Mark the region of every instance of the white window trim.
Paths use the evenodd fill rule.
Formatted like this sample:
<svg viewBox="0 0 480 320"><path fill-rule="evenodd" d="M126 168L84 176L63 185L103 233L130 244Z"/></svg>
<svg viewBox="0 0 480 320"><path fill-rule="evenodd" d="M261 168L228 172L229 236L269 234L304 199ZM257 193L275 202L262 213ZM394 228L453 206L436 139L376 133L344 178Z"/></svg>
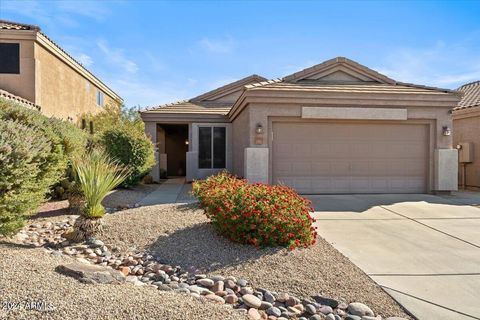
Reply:
<svg viewBox="0 0 480 320"><path fill-rule="evenodd" d="M96 94L96 102L97 106L103 107L104 105L104 98L105 94L101 90L97 89ZM101 100L100 102L100 104L98 100ZM99 98L100 95L100 99Z"/></svg>
<svg viewBox="0 0 480 320"><path fill-rule="evenodd" d="M199 179L222 171L226 169L228 171L232 172L232 154L233 150L232 145L232 125L229 123L192 123L191 138L191 151L196 153L196 163L197 173L196 175ZM226 168L198 168L199 140L199 127L226 127ZM213 165L213 152L212 154L212 167ZM212 145L213 148L213 142Z"/></svg>

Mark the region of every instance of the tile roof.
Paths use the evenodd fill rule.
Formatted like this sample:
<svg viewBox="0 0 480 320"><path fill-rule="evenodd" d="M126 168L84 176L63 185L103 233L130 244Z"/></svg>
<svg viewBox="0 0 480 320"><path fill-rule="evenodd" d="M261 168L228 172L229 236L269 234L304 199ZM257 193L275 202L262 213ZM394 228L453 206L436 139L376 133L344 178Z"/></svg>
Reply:
<svg viewBox="0 0 480 320"><path fill-rule="evenodd" d="M153 108L149 108L145 110L149 113L164 114L195 114L212 115L216 115L223 116L227 114L231 108L231 104L218 104L196 103L189 101L180 101L171 104L161 105Z"/></svg>
<svg viewBox="0 0 480 320"><path fill-rule="evenodd" d="M220 87L200 95L189 100L192 101L198 101L207 100L211 97L213 97L223 92L227 92L229 90L235 89L239 87L240 86L245 85L249 83L256 82L266 81L267 79L261 76L254 74L251 75L236 81L232 82Z"/></svg>
<svg viewBox="0 0 480 320"><path fill-rule="evenodd" d="M313 81L308 81L293 83L284 82L279 79L248 85L246 87L247 89L254 90L260 90L265 89L269 90L292 91L327 92L338 92L361 93L377 93L420 94L443 94L451 92L451 90L434 88L400 83L394 85L388 84L373 83L339 84L320 83Z"/></svg>
<svg viewBox="0 0 480 320"><path fill-rule="evenodd" d="M40 31L40 29L38 26L20 23L4 20L0 20L0 29L15 30L33 30Z"/></svg>
<svg viewBox="0 0 480 320"><path fill-rule="evenodd" d="M301 79L308 75L317 71L322 70L331 66L341 64L350 66L362 71L367 74L373 79L379 80L386 83L394 84L396 81L390 78L354 61L344 57L336 57L325 61L321 63L304 69L284 77L283 76L283 80L287 82L296 82Z"/></svg>
<svg viewBox="0 0 480 320"><path fill-rule="evenodd" d="M470 108L476 107L480 107L480 80L474 82L468 83L464 85L457 89L459 91L464 93L463 97L462 98L457 107L453 109L455 111Z"/></svg>
<svg viewBox="0 0 480 320"><path fill-rule="evenodd" d="M39 106L28 100L21 97L15 95L7 91L0 89L0 98L2 98L16 102L24 106L29 108L34 109L40 110L40 106Z"/></svg>

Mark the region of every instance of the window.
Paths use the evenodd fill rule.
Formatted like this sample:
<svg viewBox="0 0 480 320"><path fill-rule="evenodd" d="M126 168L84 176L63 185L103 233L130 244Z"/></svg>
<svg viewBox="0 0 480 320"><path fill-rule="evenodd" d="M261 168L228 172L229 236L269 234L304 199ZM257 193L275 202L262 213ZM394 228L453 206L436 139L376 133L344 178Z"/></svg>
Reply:
<svg viewBox="0 0 480 320"><path fill-rule="evenodd" d="M0 43L0 73L13 74L20 74L20 48L18 43Z"/></svg>
<svg viewBox="0 0 480 320"><path fill-rule="evenodd" d="M103 92L102 92L99 90L97 90L96 101L97 105L102 106L103 106L104 102L104 96Z"/></svg>
<svg viewBox="0 0 480 320"><path fill-rule="evenodd" d="M199 169L210 169L212 168L217 169L226 168L226 127L199 127Z"/></svg>

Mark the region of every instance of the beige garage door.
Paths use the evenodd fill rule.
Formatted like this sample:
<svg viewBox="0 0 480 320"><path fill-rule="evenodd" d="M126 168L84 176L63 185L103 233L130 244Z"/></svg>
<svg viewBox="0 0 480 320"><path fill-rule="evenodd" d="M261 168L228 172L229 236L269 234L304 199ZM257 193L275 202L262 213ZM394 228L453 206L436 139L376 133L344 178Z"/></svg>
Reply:
<svg viewBox="0 0 480 320"><path fill-rule="evenodd" d="M385 124L355 123L335 124L331 123L273 122L273 131L272 176L273 182L289 185L301 193L311 194L334 193L421 193L426 191L428 146L428 130L426 125L410 124Z"/></svg>

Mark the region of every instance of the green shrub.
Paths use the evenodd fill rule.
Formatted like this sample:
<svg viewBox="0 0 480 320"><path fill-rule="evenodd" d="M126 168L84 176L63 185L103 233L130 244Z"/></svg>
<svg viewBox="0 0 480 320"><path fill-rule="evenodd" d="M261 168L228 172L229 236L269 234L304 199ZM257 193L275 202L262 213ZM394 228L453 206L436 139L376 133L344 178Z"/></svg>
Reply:
<svg viewBox="0 0 480 320"><path fill-rule="evenodd" d="M88 134L77 126L72 123L60 119L50 118L49 122L53 130L59 137L64 150L64 152L67 157L68 161L85 153L88 140Z"/></svg>
<svg viewBox="0 0 480 320"><path fill-rule="evenodd" d="M192 188L193 195L198 198L205 210L207 216L219 233L232 241L260 246L283 246L291 249L302 246L306 247L315 243L317 234L312 224L315 220L309 214L313 211L310 201L301 197L289 187L279 185L255 184L250 184L245 180L238 179L224 172L210 177L205 180L194 182Z"/></svg>
<svg viewBox="0 0 480 320"><path fill-rule="evenodd" d="M30 214L44 201L48 193L64 193L71 185L71 179L68 180L69 158L84 152L86 141L85 133L70 123L60 120L46 117L36 110L29 109L12 101L0 98L0 122L2 126L1 158L0 179L0 211L1 219L0 234L9 234L16 231L23 223L23 219ZM26 150L30 150L26 157ZM17 128L12 130L12 126Z"/></svg>
<svg viewBox="0 0 480 320"><path fill-rule="evenodd" d="M46 117L36 110L28 109L11 101L3 99L0 99L0 121L6 121L11 120L24 125L37 131L50 142L50 153L40 167L40 173L42 182L44 185L51 186L58 182L65 173L67 166L67 160L62 139L56 132L52 123L52 119Z"/></svg>
<svg viewBox="0 0 480 320"><path fill-rule="evenodd" d="M129 175L122 184L123 187L128 187L136 184L148 173L155 163L154 152L154 148L153 144L143 132L139 133L127 127L123 126L124 127L113 128L106 131L104 133L101 140L104 147L109 156L117 160L123 165L130 169L130 173Z"/></svg>
<svg viewBox="0 0 480 320"><path fill-rule="evenodd" d="M101 148L105 149L109 156L120 161L124 165L131 169L131 175L122 183L121 187L129 187L138 184L141 180L149 171L155 163L154 154L154 146L144 132L144 124L136 108L128 109L124 107L111 106L107 106L103 112L94 115L88 114L82 116L88 129L90 122L93 122L94 134L91 138L90 145L94 148Z"/></svg>
<svg viewBox="0 0 480 320"><path fill-rule="evenodd" d="M101 203L107 194L121 183L129 175L129 170L120 165L116 162L111 160L103 151L95 150L86 154L81 157L74 159L73 166L78 184L84 196L85 201L80 210L80 216L75 222L73 230L63 235L71 241L84 241L93 237L101 231L103 225L102 218L106 211Z"/></svg>
<svg viewBox="0 0 480 320"><path fill-rule="evenodd" d="M13 234L22 227L26 217L44 201L45 195L50 185L44 177L53 178L46 171L46 164L52 157L52 143L38 128L21 123L17 120L8 120L0 119L0 235L4 236Z"/></svg>
<svg viewBox="0 0 480 320"><path fill-rule="evenodd" d="M63 148L67 163L67 167L63 179L54 186L51 193L52 197L58 199L66 199L71 192L76 192L73 190L74 184L74 176L71 167L71 160L85 153L87 149L88 139L88 134L72 123L58 119L53 118L48 121L59 138Z"/></svg>
<svg viewBox="0 0 480 320"><path fill-rule="evenodd" d="M82 208L81 213L84 217L92 219L101 218L105 213L105 209L101 203L107 194L121 183L129 175L129 170L120 165L116 162L112 160L103 152L96 150L73 160L73 168L79 187L84 195L86 203L84 208Z"/></svg>

